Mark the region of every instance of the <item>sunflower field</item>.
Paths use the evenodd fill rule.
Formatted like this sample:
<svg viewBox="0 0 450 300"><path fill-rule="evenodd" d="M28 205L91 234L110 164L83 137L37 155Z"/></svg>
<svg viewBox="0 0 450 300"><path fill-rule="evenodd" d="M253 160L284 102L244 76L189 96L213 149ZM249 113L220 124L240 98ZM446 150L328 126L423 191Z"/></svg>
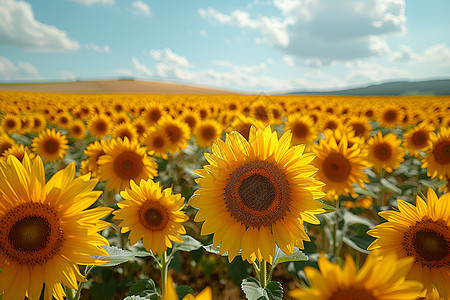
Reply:
<svg viewBox="0 0 450 300"><path fill-rule="evenodd" d="M338 96L198 95L68 94L0 92L0 299L77 299L346 299L450 299L450 102L450 97L360 97Z"/></svg>

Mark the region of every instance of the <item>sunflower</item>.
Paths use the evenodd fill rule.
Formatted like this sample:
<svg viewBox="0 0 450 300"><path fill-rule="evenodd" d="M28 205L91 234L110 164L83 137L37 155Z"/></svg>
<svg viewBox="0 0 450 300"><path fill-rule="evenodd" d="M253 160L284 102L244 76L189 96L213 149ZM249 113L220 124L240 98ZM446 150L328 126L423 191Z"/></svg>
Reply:
<svg viewBox="0 0 450 300"><path fill-rule="evenodd" d="M33 123L33 119L31 119L29 115L25 115L21 117L20 120L21 125L20 130L18 133L21 134L25 134L29 133L32 129Z"/></svg>
<svg viewBox="0 0 450 300"><path fill-rule="evenodd" d="M404 114L402 110L396 105L394 104L390 104L392 105L388 105L384 106L379 110L377 119L382 127L389 128L394 128L398 125L402 125L403 117L404 119Z"/></svg>
<svg viewBox="0 0 450 300"><path fill-rule="evenodd" d="M169 275L167 279L166 285L161 300L171 300L178 299L177 291L176 290L174 286L173 278ZM212 292L211 287L207 286L196 296L192 294L188 294L184 296L182 300L212 300ZM438 300L440 299L435 299Z"/></svg>
<svg viewBox="0 0 450 300"><path fill-rule="evenodd" d="M365 116L353 116L349 118L349 119L346 123L347 125L351 127L354 132L356 136L367 138L368 138L372 129L369 123L369 118Z"/></svg>
<svg viewBox="0 0 450 300"><path fill-rule="evenodd" d="M109 117L108 116L104 114L99 114L101 115L96 115L94 116L88 121L87 126L90 135L92 136L100 139L108 135L109 132L112 126L112 124Z"/></svg>
<svg viewBox="0 0 450 300"><path fill-rule="evenodd" d="M150 155L160 157L164 159L168 159L168 155L169 139L165 133L157 126L151 127L143 138L142 144L146 146Z"/></svg>
<svg viewBox="0 0 450 300"><path fill-rule="evenodd" d="M192 132L194 132L200 120L200 116L198 112L195 111L185 110L181 116L178 118L187 124Z"/></svg>
<svg viewBox="0 0 450 300"><path fill-rule="evenodd" d="M293 290L289 292L289 296L295 299L322 300L375 300L408 299L413 300L417 299L419 294L422 290L422 286L420 282L412 280L406 280L405 277L413 263L413 259L409 258L397 259L395 255L386 256L382 261L378 261L376 257L371 254L367 257L363 266L358 271L353 259L350 255L346 255L344 266L341 268L338 264L330 262L322 253L318 261L320 271L313 267L309 266L305 267L304 271L312 287Z"/></svg>
<svg viewBox="0 0 450 300"><path fill-rule="evenodd" d="M12 114L7 114L3 116L1 123L1 128L6 132L10 134L14 133L18 133L21 129L21 122L20 118L16 115Z"/></svg>
<svg viewBox="0 0 450 300"><path fill-rule="evenodd" d="M158 122L158 125L161 129L166 135L168 137L169 141L168 149L169 153L173 154L180 149L185 149L187 146L187 141L190 137L190 131L189 126L185 123L177 119L173 119L169 117L165 117Z"/></svg>
<svg viewBox="0 0 450 300"><path fill-rule="evenodd" d="M248 140L251 127L255 127L258 129L264 129L264 126L265 127L263 123L251 117L247 117L241 114L238 114L231 124L228 130L229 131L236 131L240 133L244 138Z"/></svg>
<svg viewBox="0 0 450 300"><path fill-rule="evenodd" d="M0 155L10 148L14 146L16 144L15 141L6 134L1 134L0 132Z"/></svg>
<svg viewBox="0 0 450 300"><path fill-rule="evenodd" d="M378 131L376 135L369 139L367 143L368 155L367 160L373 164L373 168L376 172L380 173L383 168L389 173L398 168L404 160L405 150L401 146L401 140L393 133L389 133L383 137L381 131Z"/></svg>
<svg viewBox="0 0 450 300"><path fill-rule="evenodd" d="M138 139L138 135L137 131L133 125L129 123L122 123L114 125L114 126L111 131L111 135L114 139L118 137L123 139L126 137L130 140Z"/></svg>
<svg viewBox="0 0 450 300"><path fill-rule="evenodd" d="M163 106L156 102L152 103L151 103L146 106L145 112L142 114L148 125L154 125L158 123L161 119L167 116L167 114L164 109Z"/></svg>
<svg viewBox="0 0 450 300"><path fill-rule="evenodd" d="M74 120L69 126L68 129L69 135L76 139L77 140L83 140L86 136L86 126L84 121L80 120L76 119L78 120Z"/></svg>
<svg viewBox="0 0 450 300"><path fill-rule="evenodd" d="M314 152L317 156L313 163L319 170L316 176L317 179L326 183L324 190L327 194L327 198L337 200L340 195L354 194L352 184L357 184L363 187L363 182L369 182L368 177L362 170L371 167L364 159L366 153L360 149L359 144L355 144L351 147L348 147L348 139L346 135L342 135L337 143L335 136L329 136L328 138L320 140L319 145L314 145Z"/></svg>
<svg viewBox="0 0 450 300"><path fill-rule="evenodd" d="M0 207L0 276L0 294L3 293L4 299L22 299L26 296L31 299L39 299L44 285L44 299L49 300L53 297L62 300L65 295L61 282L69 288L77 289L77 281L87 281L80 272L78 265L95 265L103 263L96 260L91 256L109 256L101 246L109 244L107 240L96 232L108 227L109 223L100 220L113 210L103 207L88 209L97 199L102 192L92 190L98 181L90 179L88 175L75 178L75 167L73 163L56 173L46 184L42 160L39 156L31 160L26 153L21 163L15 156L9 156L6 162L0 161L0 193L2 200Z"/></svg>
<svg viewBox="0 0 450 300"><path fill-rule="evenodd" d="M399 211L385 211L378 214L388 221L378 225L373 229L368 231L368 234L377 238L367 249L372 250L382 257L394 253L399 257L410 257L414 258L414 264L408 275L408 278L421 281L430 293L433 285L435 286L441 296L446 299L450 299L450 275L449 271L450 259L450 213L449 209L450 197L449 192L438 198L433 190L429 188L427 194L427 203L418 196L416 200L416 206L402 200L397 200L397 203Z"/></svg>
<svg viewBox="0 0 450 300"><path fill-rule="evenodd" d="M205 148L210 146L216 139L221 137L222 133L222 128L219 122L218 122L213 119L208 119L200 121L194 133L194 136L198 146Z"/></svg>
<svg viewBox="0 0 450 300"><path fill-rule="evenodd" d="M145 147L141 147L137 140L131 141L126 137L122 140L121 138L112 139L110 143L104 145L104 150L105 154L99 157L98 162L98 174L103 182L104 181L108 180L106 187L107 190L112 191L120 191L130 186L130 179L136 180L152 178L157 175L157 164L151 159L153 158L147 156Z"/></svg>
<svg viewBox="0 0 450 300"><path fill-rule="evenodd" d="M130 122L130 118L128 114L126 112L122 111L120 112L113 112L111 116L111 120L112 119L114 124L118 125L119 124L129 123Z"/></svg>
<svg viewBox="0 0 450 300"><path fill-rule="evenodd" d="M285 254L292 254L294 246L303 248L303 240L310 240L303 227L303 221L319 224L318 219L313 215L323 213L322 205L317 199L325 196L321 190L323 183L311 178L318 170L309 164L314 158L314 154L303 154L304 145L290 147L292 135L288 130L280 137L267 126L263 131L251 127L249 142L235 131L226 135L225 142L219 139L211 146L212 154L204 154L210 165L195 171L201 178L195 180L201 187L189 201L189 205L200 208L195 217L196 222L204 221L201 231L202 236L214 233L213 244L215 248L220 244L220 254L228 252L230 262L242 248L242 258L251 262L264 259L272 263L276 243Z"/></svg>
<svg viewBox="0 0 450 300"><path fill-rule="evenodd" d="M335 130L342 126L343 122L340 118L335 115L331 114L327 113L329 114L323 114L320 119L321 120L321 124L319 125L322 131L326 130L327 129Z"/></svg>
<svg viewBox="0 0 450 300"><path fill-rule="evenodd" d="M47 162L55 162L64 157L69 147L68 142L65 135L61 135L61 132L57 131L52 128L40 133L37 137L33 138L32 143L32 150L43 158Z"/></svg>
<svg viewBox="0 0 450 300"><path fill-rule="evenodd" d="M143 138L146 132L147 132L147 128L148 126L144 118L142 117L138 117L134 119L133 118L132 125L135 129L138 135L139 140L140 139Z"/></svg>
<svg viewBox="0 0 450 300"><path fill-rule="evenodd" d="M450 176L450 128L441 127L439 133L440 134L431 133L431 142L432 144L430 149L427 153L425 158L422 161L422 168L427 168L427 175L433 178L437 176L441 179L445 177L449 180Z"/></svg>
<svg viewBox="0 0 450 300"><path fill-rule="evenodd" d="M17 145L19 144L16 144L14 145L3 152L2 157L3 157L5 161L9 155L13 155L14 156L20 161L22 161L24 157L25 153L27 153L30 159L34 158L35 156L35 154L31 153L28 147L29 146L24 146L23 144Z"/></svg>
<svg viewBox="0 0 450 300"><path fill-rule="evenodd" d="M430 133L434 131L433 125L423 122L410 130L403 135L404 138L403 145L410 155L417 157L421 157L419 151L426 151L431 145Z"/></svg>
<svg viewBox="0 0 450 300"><path fill-rule="evenodd" d="M287 120L284 127L284 130L291 130L293 136L292 141L293 145L305 144L308 149L313 143L313 142L317 137L317 131L315 127L313 119L307 115L305 116L299 113L295 113L287 116Z"/></svg>
<svg viewBox="0 0 450 300"><path fill-rule="evenodd" d="M131 188L127 188L120 193L125 200L118 203L119 209L114 212L114 219L121 220L120 226L122 233L130 232L129 237L130 243L134 244L142 238L146 250L151 251L156 254L160 254L172 247L172 241L183 243L180 234L186 234L184 226L181 223L189 219L182 210L184 206L184 198L179 194L172 194L171 188L167 188L161 192L160 182L154 182L150 179L146 180L141 179L139 186L131 179Z"/></svg>
<svg viewBox="0 0 450 300"><path fill-rule="evenodd" d="M73 120L73 118L69 112L64 111L56 115L55 121L57 126L62 129L67 129Z"/></svg>
<svg viewBox="0 0 450 300"><path fill-rule="evenodd" d="M38 113L33 113L35 114L32 114L31 118L33 122L31 129L31 131L35 133L39 133L44 130L47 126L47 122L45 118L42 114Z"/></svg>
<svg viewBox="0 0 450 300"><path fill-rule="evenodd" d="M97 177L98 171L98 158L105 154L104 149L109 142L110 140L107 141L103 140L101 141L95 141L87 146L85 150L84 149L84 153L88 158L83 165L83 163L82 162L82 167L80 171L82 174L86 174L90 172L92 172L92 177Z"/></svg>

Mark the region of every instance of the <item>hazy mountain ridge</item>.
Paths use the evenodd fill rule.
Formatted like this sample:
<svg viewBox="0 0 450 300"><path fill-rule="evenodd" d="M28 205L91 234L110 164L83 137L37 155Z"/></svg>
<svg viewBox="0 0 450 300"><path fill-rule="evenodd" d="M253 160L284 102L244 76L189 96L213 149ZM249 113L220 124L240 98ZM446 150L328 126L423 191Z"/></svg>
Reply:
<svg viewBox="0 0 450 300"><path fill-rule="evenodd" d="M349 95L372 96L397 96L432 95L442 96L443 95L450 95L450 79L445 79L441 80L417 81L404 81L392 82L370 85L366 87L354 88L331 91L299 91L289 92L288 94L318 95Z"/></svg>

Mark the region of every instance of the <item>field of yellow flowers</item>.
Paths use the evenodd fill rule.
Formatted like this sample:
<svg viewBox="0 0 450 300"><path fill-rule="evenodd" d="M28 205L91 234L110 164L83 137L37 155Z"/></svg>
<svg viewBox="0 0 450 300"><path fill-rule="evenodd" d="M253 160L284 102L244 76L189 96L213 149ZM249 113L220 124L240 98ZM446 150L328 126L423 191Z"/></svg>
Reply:
<svg viewBox="0 0 450 300"><path fill-rule="evenodd" d="M193 299L450 299L450 97L367 97L317 96L72 94L0 92L0 299Z"/></svg>

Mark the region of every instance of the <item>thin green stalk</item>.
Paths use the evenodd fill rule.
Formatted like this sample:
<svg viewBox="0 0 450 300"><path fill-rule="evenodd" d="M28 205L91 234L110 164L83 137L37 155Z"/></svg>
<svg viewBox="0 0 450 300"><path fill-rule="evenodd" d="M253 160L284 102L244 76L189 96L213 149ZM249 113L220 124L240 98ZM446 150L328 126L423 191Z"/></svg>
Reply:
<svg viewBox="0 0 450 300"><path fill-rule="evenodd" d="M263 287L264 288L267 284L267 263L265 259L262 259L261 263L260 261L259 276L259 280L261 287Z"/></svg>
<svg viewBox="0 0 450 300"><path fill-rule="evenodd" d="M165 286L167 282L168 264L169 266L170 259L167 259L167 255L165 250L162 254L161 261L161 294L164 295Z"/></svg>
<svg viewBox="0 0 450 300"><path fill-rule="evenodd" d="M81 295L81 293L83 282L79 282L77 291L75 295L72 299L75 300L79 300ZM85 272L85 276L86 278L89 273L95 266L86 266ZM69 298L67 299L69 300Z"/></svg>
<svg viewBox="0 0 450 300"><path fill-rule="evenodd" d="M73 293L73 289L66 287L65 286L66 299L69 300L73 300L75 299Z"/></svg>

